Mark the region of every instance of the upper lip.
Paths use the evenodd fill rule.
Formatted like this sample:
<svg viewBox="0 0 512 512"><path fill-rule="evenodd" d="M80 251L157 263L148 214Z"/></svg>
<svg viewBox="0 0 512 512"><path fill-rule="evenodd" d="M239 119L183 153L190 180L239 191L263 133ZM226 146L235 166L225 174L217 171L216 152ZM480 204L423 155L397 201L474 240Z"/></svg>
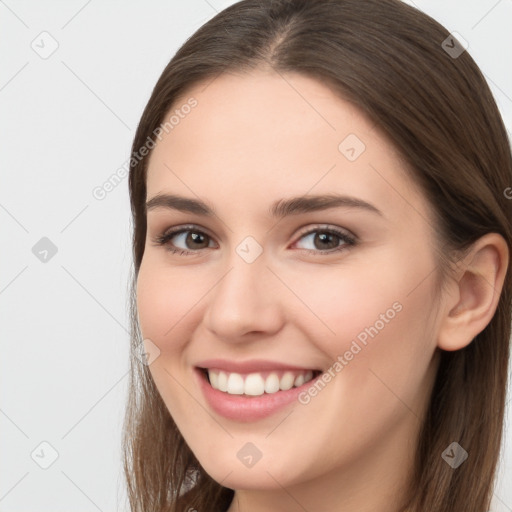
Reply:
<svg viewBox="0 0 512 512"><path fill-rule="evenodd" d="M244 361L232 361L224 359L208 359L197 363L196 366L203 369L216 368L229 372L241 373L262 372L260 371L282 370L301 371L316 370L315 368L296 366L290 364L273 361L260 359L256 359Z"/></svg>

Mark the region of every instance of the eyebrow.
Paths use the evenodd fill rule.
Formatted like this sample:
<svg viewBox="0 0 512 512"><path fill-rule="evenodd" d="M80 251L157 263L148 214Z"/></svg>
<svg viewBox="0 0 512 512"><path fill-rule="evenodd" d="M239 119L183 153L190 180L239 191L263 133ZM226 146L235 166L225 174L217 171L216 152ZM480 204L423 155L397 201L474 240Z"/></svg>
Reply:
<svg viewBox="0 0 512 512"><path fill-rule="evenodd" d="M348 208L356 208L374 213L384 217L383 213L374 205L363 200L352 196L333 194L326 194L324 195L308 195L281 199L272 203L269 209L269 215L274 218L280 218L291 215L295 215L324 210L337 207ZM217 215L215 208L211 205L201 200L170 194L157 194L146 202L146 211L153 210L159 208L172 209L187 213L191 213L209 217Z"/></svg>

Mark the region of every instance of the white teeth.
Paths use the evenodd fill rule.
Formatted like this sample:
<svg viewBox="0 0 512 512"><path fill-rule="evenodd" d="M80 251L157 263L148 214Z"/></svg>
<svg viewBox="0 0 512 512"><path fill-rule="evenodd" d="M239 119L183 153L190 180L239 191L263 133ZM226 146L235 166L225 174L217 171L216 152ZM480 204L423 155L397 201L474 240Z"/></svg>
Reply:
<svg viewBox="0 0 512 512"><path fill-rule="evenodd" d="M295 380L294 382L294 386L297 387L301 386L304 382L304 377L303 375L299 375Z"/></svg>
<svg viewBox="0 0 512 512"><path fill-rule="evenodd" d="M244 393L248 395L256 396L264 394L265 383L261 375L257 374L258 373L253 373L248 375L245 380L244 386Z"/></svg>
<svg viewBox="0 0 512 512"><path fill-rule="evenodd" d="M280 384L280 389L283 390L287 390L292 388L294 384L295 377L294 376L291 372L287 372L281 377Z"/></svg>
<svg viewBox="0 0 512 512"><path fill-rule="evenodd" d="M279 391L280 382L277 374L275 373L271 373L267 378L265 381L265 392L268 393L274 393L278 391Z"/></svg>
<svg viewBox="0 0 512 512"><path fill-rule="evenodd" d="M218 375L218 380L217 384L218 388L220 391L227 392L227 382L228 380L227 375L225 372L221 371ZM212 386L213 388L213 383Z"/></svg>
<svg viewBox="0 0 512 512"><path fill-rule="evenodd" d="M243 378L240 374L234 373L230 373L227 382L227 389L228 393L233 394L244 394L244 382Z"/></svg>
<svg viewBox="0 0 512 512"><path fill-rule="evenodd" d="M209 375L212 387L216 388L214 389L219 389L219 383L218 385L219 380L219 376L218 373L214 372L210 372Z"/></svg>
<svg viewBox="0 0 512 512"><path fill-rule="evenodd" d="M270 394L276 393L280 390L286 391L294 387L300 386L313 379L313 372L310 370L298 374L287 371L279 378L277 372L272 372L264 379L260 373L254 373L248 374L245 378L240 374L208 369L208 375L212 388L231 394L242 395L259 396L265 393Z"/></svg>

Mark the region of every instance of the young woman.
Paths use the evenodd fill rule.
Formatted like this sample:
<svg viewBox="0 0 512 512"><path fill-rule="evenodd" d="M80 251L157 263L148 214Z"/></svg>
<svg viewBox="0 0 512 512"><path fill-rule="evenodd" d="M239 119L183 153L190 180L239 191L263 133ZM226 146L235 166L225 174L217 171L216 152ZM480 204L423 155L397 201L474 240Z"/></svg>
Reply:
<svg viewBox="0 0 512 512"><path fill-rule="evenodd" d="M244 0L220 12L186 41L161 74L143 114L135 137L129 182L133 220L132 374L124 437L125 469L132 511L485 512L489 507L502 437L510 338L512 277L508 270L512 236L512 158L506 131L486 81L463 45L430 17L397 0Z"/></svg>

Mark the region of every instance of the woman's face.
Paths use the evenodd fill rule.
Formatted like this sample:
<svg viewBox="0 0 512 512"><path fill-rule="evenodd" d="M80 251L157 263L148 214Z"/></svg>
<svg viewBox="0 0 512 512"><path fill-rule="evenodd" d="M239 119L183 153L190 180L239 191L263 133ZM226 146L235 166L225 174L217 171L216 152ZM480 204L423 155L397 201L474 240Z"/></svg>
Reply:
<svg viewBox="0 0 512 512"><path fill-rule="evenodd" d="M360 486L378 478L382 485L404 468L404 460L412 460L413 448L435 373L436 320L434 225L425 199L410 180L392 147L362 113L318 81L296 74L280 75L259 71L243 76L225 74L193 88L172 108L179 111L171 129L158 141L148 162L147 201L166 194L186 198L188 203L168 200L153 201L147 212L147 239L137 285L139 322L148 350L159 356L148 366L160 393L182 435L206 471L223 486L235 489L293 489L295 485L334 479ZM231 393L212 389L197 366L230 370L216 380L228 379ZM290 367L325 372L299 388L272 392L277 381L284 388L308 375L297 370L284 377ZM187 228L160 245L155 241L172 229ZM313 199L323 195L346 197L335 204ZM216 213L205 214L206 208L183 208L193 202L203 202ZM255 362L254 367L234 367L244 362ZM245 388L247 373L255 374Z"/></svg>

